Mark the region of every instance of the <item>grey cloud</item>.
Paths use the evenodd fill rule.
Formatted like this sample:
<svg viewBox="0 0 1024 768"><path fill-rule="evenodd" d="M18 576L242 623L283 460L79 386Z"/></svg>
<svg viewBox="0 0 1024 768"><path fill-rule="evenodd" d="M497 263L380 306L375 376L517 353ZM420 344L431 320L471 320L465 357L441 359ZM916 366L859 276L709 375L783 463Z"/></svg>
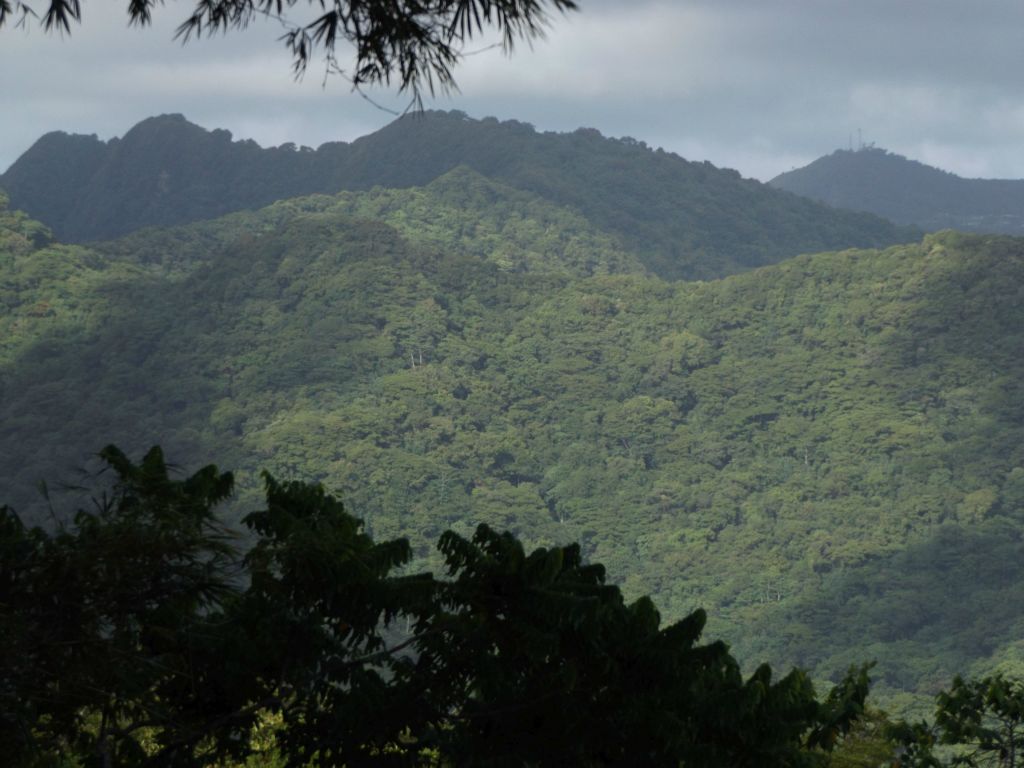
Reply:
<svg viewBox="0 0 1024 768"><path fill-rule="evenodd" d="M554 19L547 40L519 48L510 60L494 50L467 58L458 74L462 93L436 99L433 106L528 121L543 129L569 130L585 124L610 135L630 135L689 157L735 168L763 179L844 145L860 127L866 140L966 175L1024 177L1024 154L1018 141L1024 127L1024 5L1006 0L860 0L689 0L680 2L583 0L581 13ZM177 111L208 127L223 127L267 145L290 141L314 146L331 139L352 139L393 119L335 80L321 88L320 72L313 68L302 83L294 83L274 24L181 47L170 39L187 6L158 7L155 29L126 31L122 7L85 0L85 24L67 41L8 29L0 33L0 68L11 74L0 93L0 167L5 167L42 132L58 129L114 136L149 114ZM374 92L373 98L399 109L406 102L393 94Z"/></svg>

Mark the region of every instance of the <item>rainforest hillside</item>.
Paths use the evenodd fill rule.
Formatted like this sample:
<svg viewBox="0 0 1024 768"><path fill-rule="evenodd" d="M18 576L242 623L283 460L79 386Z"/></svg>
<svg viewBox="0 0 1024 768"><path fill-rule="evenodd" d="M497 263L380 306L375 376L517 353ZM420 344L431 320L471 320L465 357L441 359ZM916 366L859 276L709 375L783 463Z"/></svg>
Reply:
<svg viewBox="0 0 1024 768"><path fill-rule="evenodd" d="M114 441L135 456L158 441L170 455L239 469L239 513L255 502L256 470L326 483L378 538L409 535L423 564L435 562L431 544L447 527L466 534L479 522L516 532L529 546L577 540L630 595L650 593L672 618L704 605L712 617L709 633L737 639L738 656L807 666L819 677L834 677L855 660L875 659L882 696L931 693L957 673L1024 662L1024 241L944 233L911 245L806 256L706 284L663 281L579 212L459 168L422 187L306 197L183 227L142 232L94 246L55 244L40 223L7 209L0 225L0 473L3 495L29 518L62 513L61 482L75 484L89 454Z"/></svg>
<svg viewBox="0 0 1024 768"><path fill-rule="evenodd" d="M932 231L948 228L980 233L1024 234L1024 181L996 179L966 179L879 148L867 147L856 151L839 150L802 168L781 174L769 182L773 186L840 208L874 213L896 222Z"/></svg>
<svg viewBox="0 0 1024 768"><path fill-rule="evenodd" d="M251 141L234 141L226 130L207 131L175 114L146 119L118 139L103 142L94 137L47 133L0 177L0 187L8 192L13 205L46 224L64 241L75 242L112 238L144 227L188 223L305 194L419 186L463 164L496 182L538 195L552 204L573 208L636 255L649 270L665 278L712 279L802 253L836 248L882 246L915 239L919 233L866 214L833 210L703 162L691 162L631 139L610 139L589 128L569 134L539 133L526 123L492 119L474 120L459 112L430 112L401 118L377 132L350 143L326 143L317 150L289 145L264 150Z"/></svg>

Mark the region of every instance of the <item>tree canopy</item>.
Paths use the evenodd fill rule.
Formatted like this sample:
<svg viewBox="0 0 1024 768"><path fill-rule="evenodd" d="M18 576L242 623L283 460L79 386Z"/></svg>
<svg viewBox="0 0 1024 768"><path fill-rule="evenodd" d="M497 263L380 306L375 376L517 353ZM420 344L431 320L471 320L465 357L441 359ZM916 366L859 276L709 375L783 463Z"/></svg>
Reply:
<svg viewBox="0 0 1024 768"><path fill-rule="evenodd" d="M629 599L650 593L667 620L706 607L712 636L731 638L737 656L810 669L815 679L836 679L854 660L876 658L876 693L905 702L909 692L928 697L955 674L1014 660L1024 602L1024 438L1023 397L1024 255L1015 240L945 234L908 247L811 256L713 283L669 283L639 274L636 259L579 215L462 171L424 188L303 198L191 227L147 232L89 248L48 243L45 227L18 213L0 219L0 477L8 478L4 499L38 522L47 516L32 490L40 478L63 479L91 453L90 435L104 434L137 455L158 437L170 456L219 456L236 471L239 509L259 505L258 470L321 481L340 493L377 540L407 536L422 570L442 567L433 543L449 528L470 539L479 523L514 532L528 550L578 541L584 558L604 563Z"/></svg>
<svg viewBox="0 0 1024 768"><path fill-rule="evenodd" d="M934 726L925 721L913 723L899 722L890 729L892 737L901 745L899 765L908 768L1016 768L1024 762L1024 679L997 673L980 679L966 679L957 675L948 689L942 691L936 696Z"/></svg>
<svg viewBox="0 0 1024 768"><path fill-rule="evenodd" d="M423 88L430 92L455 86L453 71L463 54L465 45L490 29L500 34L505 51L510 51L517 41L541 37L548 22L550 10L564 12L577 9L575 0L402 0L308 0L309 15L301 17L301 0L197 0L191 13L177 28L176 37L184 41L215 33L243 29L261 17L280 21L286 30L281 38L292 56L296 74L302 74L313 56L322 55L329 69L343 73L354 85L398 83L400 91L410 91L418 101ZM81 22L81 0L46 0L38 5L24 0L0 0L0 27L16 16L20 25L35 19L48 31L70 32L72 24ZM127 12L131 25L148 26L158 0L128 0ZM334 53L339 45L350 45L356 53L350 69L340 66Z"/></svg>
<svg viewBox="0 0 1024 768"><path fill-rule="evenodd" d="M210 465L181 480L172 476L160 448L152 448L138 465L112 445L100 454L117 478L104 494L81 507L72 524L51 531L25 527L12 509L0 507L0 738L13 765L34 765L46 757L75 758L82 766L207 765L244 759L258 749L252 736L269 717L275 722L273 741L282 765L293 766L426 765L552 766L651 765L790 767L824 765L825 756L862 713L868 686L866 668L855 669L821 701L806 675L797 670L775 681L767 664L745 679L725 643L698 644L705 620L702 610L664 628L650 598L627 603L599 565L583 562L578 544L526 551L516 538L481 525L470 539L448 531L439 540L447 577L397 572L412 555L406 539L375 542L320 485L278 481L264 473L266 505L245 517L249 547L220 523L214 510L232 490L233 477Z"/></svg>

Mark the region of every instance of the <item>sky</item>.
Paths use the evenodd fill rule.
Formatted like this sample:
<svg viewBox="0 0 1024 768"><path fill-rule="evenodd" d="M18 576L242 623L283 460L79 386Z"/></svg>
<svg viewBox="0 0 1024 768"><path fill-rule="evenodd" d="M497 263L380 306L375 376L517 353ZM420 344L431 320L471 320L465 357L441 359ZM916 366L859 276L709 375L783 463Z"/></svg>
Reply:
<svg viewBox="0 0 1024 768"><path fill-rule="evenodd" d="M580 0L581 12L554 16L546 39L518 47L511 56L491 49L466 57L456 72L459 92L427 99L427 107L528 122L543 130L569 131L585 125L610 136L630 136L694 160L707 160L763 181L860 140L967 177L1024 178L1024 2L1005 0ZM262 20L246 31L182 44L173 40L173 29L189 14L190 2L170 0L154 11L154 24L144 30L127 26L126 1L82 0L83 23L66 36L7 26L0 30L0 168L5 169L42 134L55 130L114 138L147 116L176 112L209 129L223 128L268 147L288 142L315 147L326 141L351 140L380 128L395 117L380 107L403 109L407 100L390 91L370 90L376 106L314 62L302 81L295 81L278 22Z"/></svg>

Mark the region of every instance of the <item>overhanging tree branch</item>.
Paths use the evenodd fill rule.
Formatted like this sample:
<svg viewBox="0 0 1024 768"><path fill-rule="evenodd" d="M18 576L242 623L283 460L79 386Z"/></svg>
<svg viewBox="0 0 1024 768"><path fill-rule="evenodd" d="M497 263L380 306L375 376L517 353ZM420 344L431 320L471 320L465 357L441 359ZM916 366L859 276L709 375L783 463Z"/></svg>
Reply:
<svg viewBox="0 0 1024 768"><path fill-rule="evenodd" d="M490 29L497 32L507 53L519 42L543 37L553 11L564 13L578 9L578 0L196 0L191 13L178 27L174 37L184 42L209 34L244 29L261 17L278 20L287 29L280 39L292 57L295 74L300 77L314 58L321 57L328 68L343 71L353 85L397 85L399 92L410 92L418 104L424 91L431 94L456 88L453 72L465 54L464 46ZM44 30L70 34L72 23L81 23L81 0L47 0L41 17L30 0L0 0L0 27L17 15L22 25L29 17L38 18ZM156 0L128 0L127 12L132 26L150 25ZM354 59L349 68L337 67L336 49L344 43L354 48Z"/></svg>

